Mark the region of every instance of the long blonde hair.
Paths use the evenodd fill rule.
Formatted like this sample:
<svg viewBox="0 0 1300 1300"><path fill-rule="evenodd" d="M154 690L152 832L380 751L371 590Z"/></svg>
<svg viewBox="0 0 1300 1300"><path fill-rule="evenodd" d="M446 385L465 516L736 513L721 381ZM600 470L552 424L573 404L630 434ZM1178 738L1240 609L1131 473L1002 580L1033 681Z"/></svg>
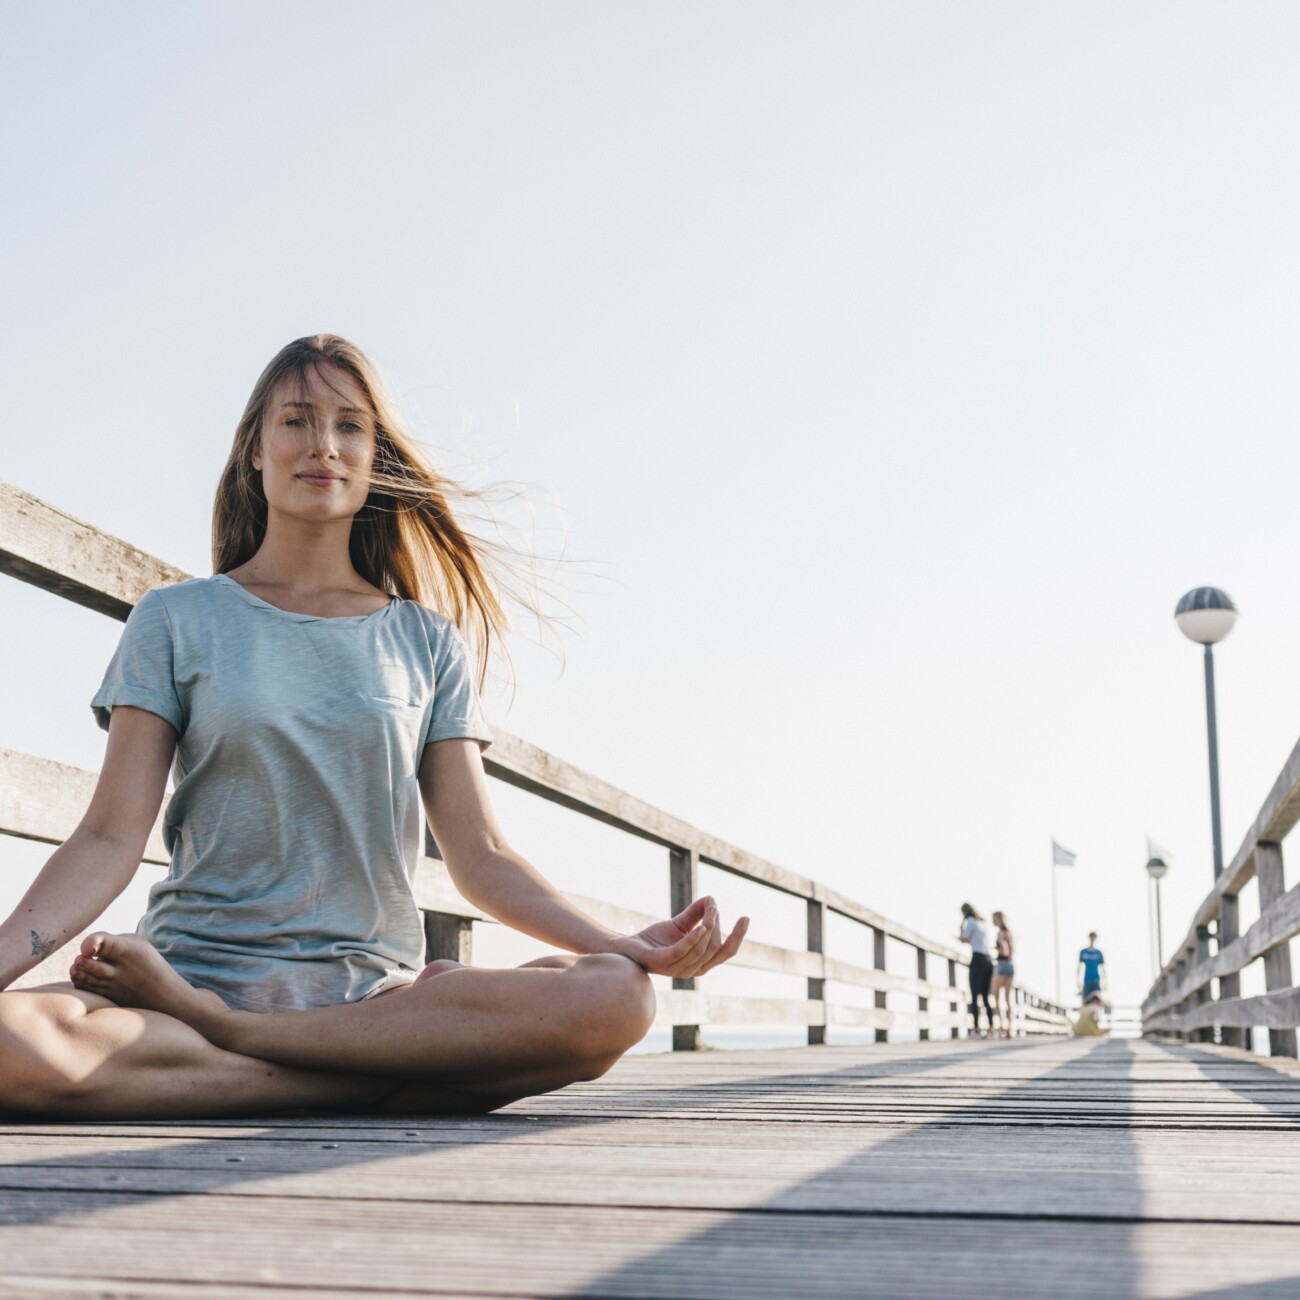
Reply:
<svg viewBox="0 0 1300 1300"><path fill-rule="evenodd" d="M309 373L333 365L346 372L368 398L375 420L375 455L367 500L354 519L350 537L350 559L363 579L383 590L432 607L452 621L467 641L477 663L479 687L483 687L491 652L502 650L508 620L500 592L496 547L466 532L457 519L452 504L479 495L454 483L429 464L406 429L375 365L354 343L335 335L323 333L294 340L274 357L257 380L241 418L215 496L212 530L213 568L216 573L228 572L249 561L263 543L267 526L267 505L260 472L253 468L252 457L260 445L264 418L273 392L287 378L305 386Z"/></svg>

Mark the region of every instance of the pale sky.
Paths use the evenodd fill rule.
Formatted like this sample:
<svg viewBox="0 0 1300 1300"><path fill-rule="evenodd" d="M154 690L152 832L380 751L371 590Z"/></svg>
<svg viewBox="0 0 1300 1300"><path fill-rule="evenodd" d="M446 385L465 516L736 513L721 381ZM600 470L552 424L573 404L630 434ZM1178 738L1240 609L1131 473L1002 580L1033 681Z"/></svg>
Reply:
<svg viewBox="0 0 1300 1300"><path fill-rule="evenodd" d="M1078 866L1059 875L1065 953L1099 930L1118 1001L1138 1002L1151 979L1144 835L1173 853L1164 895L1167 945L1180 938L1212 878L1200 655L1171 620L1178 596L1200 583L1225 586L1243 613L1218 655L1225 842L1231 858L1300 731L1300 617L1293 540L1300 331L1300 85L1294 75L1300 13L1293 5L734 2L11 3L0 58L3 286L0 315L9 415L0 476L193 573L207 573L211 494L247 393L264 363L290 338L324 329L351 336L380 362L444 465L467 481L524 483L581 625L562 636L567 663L518 643L516 689L489 692L491 720L712 832L836 888L937 939L954 935L963 899L1011 916L1024 980L1052 992L1050 838L1078 852ZM119 625L5 579L0 744L93 768L103 754L87 705L117 638ZM562 884L646 908L667 904L660 854L533 815L512 795L501 806L523 849ZM0 906L18 895L43 851L6 845ZM789 907L758 912L754 937L799 942Z"/></svg>

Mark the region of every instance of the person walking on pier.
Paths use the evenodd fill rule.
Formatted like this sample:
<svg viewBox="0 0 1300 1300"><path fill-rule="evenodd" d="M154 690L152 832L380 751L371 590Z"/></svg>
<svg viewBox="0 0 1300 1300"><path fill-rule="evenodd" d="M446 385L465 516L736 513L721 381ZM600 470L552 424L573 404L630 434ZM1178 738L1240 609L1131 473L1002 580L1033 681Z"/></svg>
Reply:
<svg viewBox="0 0 1300 1300"><path fill-rule="evenodd" d="M164 818L171 871L153 890L137 935L90 934L64 983L0 992L0 1110L100 1120L230 1116L286 1109L350 1108L385 1114L477 1113L602 1074L648 1030L656 1007L648 973L691 979L735 955L748 925L745 917L727 934L709 897L635 934L614 933L569 902L506 842L491 807L481 754L492 740L477 699L488 659L507 625L492 551L460 528L454 504L463 494L421 457L366 355L344 338L320 334L285 346L254 385L217 491L213 520L214 575L146 593L132 612L92 708L108 735L105 761L87 813L0 928L0 991L94 921L135 875L174 761L175 788ZM475 907L566 952L503 971L425 960L425 935L413 892L423 806L453 883Z"/></svg>
<svg viewBox="0 0 1300 1300"><path fill-rule="evenodd" d="M979 1004L982 1000L987 1015L990 1034L994 1028L994 1017L989 995L993 970L982 915L969 903L962 903L961 908L963 919L959 935L960 940L970 946L971 952L969 974L971 1002L969 1007L973 1022L973 1037L982 1038L987 1036L980 1028Z"/></svg>
<svg viewBox="0 0 1300 1300"><path fill-rule="evenodd" d="M1100 993L1105 986L1105 961L1103 953L1096 946L1097 932L1090 932L1088 936L1088 946L1080 951L1078 961L1078 989L1082 999L1086 1002L1094 993Z"/></svg>
<svg viewBox="0 0 1300 1300"><path fill-rule="evenodd" d="M1002 911L993 911L992 920L997 929L995 944L996 957L992 985L994 1004L998 1019L998 1037L1011 1038L1013 1030L1012 1007L1012 991L1014 976L1014 939Z"/></svg>

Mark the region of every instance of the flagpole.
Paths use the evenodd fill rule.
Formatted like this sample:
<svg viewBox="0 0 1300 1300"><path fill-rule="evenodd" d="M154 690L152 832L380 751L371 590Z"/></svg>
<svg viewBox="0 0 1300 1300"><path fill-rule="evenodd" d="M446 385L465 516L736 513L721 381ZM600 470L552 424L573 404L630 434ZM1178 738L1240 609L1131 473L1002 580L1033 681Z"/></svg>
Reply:
<svg viewBox="0 0 1300 1300"><path fill-rule="evenodd" d="M1057 902L1056 851L1056 844L1053 839L1052 850L1052 866L1051 870L1053 915L1055 986L1057 1002L1058 1006L1063 1005L1061 999L1060 948L1059 939L1059 923Z"/></svg>

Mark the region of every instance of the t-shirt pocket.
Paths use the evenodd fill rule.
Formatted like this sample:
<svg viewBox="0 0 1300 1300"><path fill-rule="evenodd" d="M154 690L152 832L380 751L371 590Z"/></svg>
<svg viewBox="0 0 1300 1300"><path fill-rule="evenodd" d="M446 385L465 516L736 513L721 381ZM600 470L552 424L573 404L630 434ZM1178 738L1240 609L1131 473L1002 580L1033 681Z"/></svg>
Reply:
<svg viewBox="0 0 1300 1300"><path fill-rule="evenodd" d="M383 694L372 694L367 700L384 720L385 726L399 741L404 752L417 757L423 729L424 706L422 702L411 700L403 695Z"/></svg>

